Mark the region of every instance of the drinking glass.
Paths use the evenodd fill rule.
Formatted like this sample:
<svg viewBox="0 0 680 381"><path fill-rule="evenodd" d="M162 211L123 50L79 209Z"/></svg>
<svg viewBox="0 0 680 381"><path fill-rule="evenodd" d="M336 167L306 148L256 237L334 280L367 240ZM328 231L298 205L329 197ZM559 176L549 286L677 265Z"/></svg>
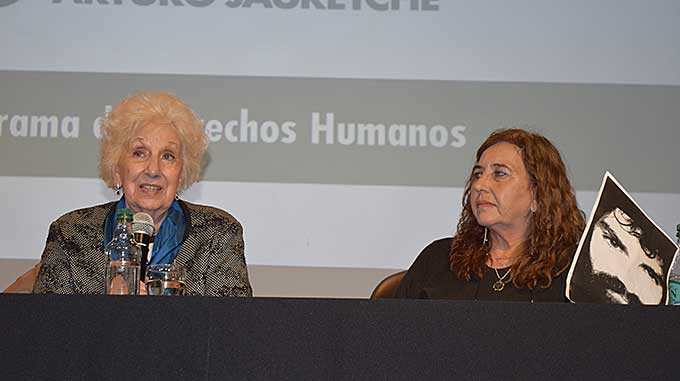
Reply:
<svg viewBox="0 0 680 381"><path fill-rule="evenodd" d="M185 271L183 267L173 264L153 264L148 266L146 273L146 280L145 282L148 295L172 296L179 295L183 295L185 290L186 280Z"/></svg>

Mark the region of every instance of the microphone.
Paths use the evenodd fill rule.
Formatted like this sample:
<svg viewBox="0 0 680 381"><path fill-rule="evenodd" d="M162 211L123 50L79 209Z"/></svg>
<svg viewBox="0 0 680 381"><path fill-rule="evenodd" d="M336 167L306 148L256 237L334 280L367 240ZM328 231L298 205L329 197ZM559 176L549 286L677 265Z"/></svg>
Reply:
<svg viewBox="0 0 680 381"><path fill-rule="evenodd" d="M132 227L133 237L141 252L140 265L140 280L144 281L147 263L150 259L149 243L151 243L154 231L154 223L152 218L148 213L142 212L134 213Z"/></svg>

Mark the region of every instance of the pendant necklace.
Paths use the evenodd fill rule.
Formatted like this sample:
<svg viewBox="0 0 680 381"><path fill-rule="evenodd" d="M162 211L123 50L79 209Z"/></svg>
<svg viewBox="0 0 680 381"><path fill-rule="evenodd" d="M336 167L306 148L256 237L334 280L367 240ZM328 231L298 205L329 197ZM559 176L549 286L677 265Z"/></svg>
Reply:
<svg viewBox="0 0 680 381"><path fill-rule="evenodd" d="M499 292L503 291L503 288L504 290L506 284L503 280L510 274L511 268L508 268L508 269L505 274L501 277L497 269L495 267L494 269L495 273L498 279L497 281L493 283L492 288L494 291Z"/></svg>

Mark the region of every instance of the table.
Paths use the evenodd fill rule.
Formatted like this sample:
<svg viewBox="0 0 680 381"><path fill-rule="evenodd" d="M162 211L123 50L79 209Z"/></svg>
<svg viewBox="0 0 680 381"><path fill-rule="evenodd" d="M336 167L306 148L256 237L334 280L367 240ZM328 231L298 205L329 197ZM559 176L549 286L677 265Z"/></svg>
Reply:
<svg viewBox="0 0 680 381"><path fill-rule="evenodd" d="M2 379L188 379L211 380L236 379L539 379L647 379L651 378L676 379L680 377L680 307L660 307L407 300L353 300L331 299L168 297L69 295L20 295L2 294L0 298Z"/></svg>

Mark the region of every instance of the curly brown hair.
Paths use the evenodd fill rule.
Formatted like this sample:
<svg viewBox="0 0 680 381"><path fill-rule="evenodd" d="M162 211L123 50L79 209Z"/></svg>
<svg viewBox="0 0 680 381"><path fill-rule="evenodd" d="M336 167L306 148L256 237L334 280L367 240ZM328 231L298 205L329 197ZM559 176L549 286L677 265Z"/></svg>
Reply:
<svg viewBox="0 0 680 381"><path fill-rule="evenodd" d="M521 248L522 254L512 266L513 282L515 287L533 289L537 287L546 288L552 284L553 279L568 268L585 225L583 215L578 208L574 190L568 178L565 165L558 150L549 140L540 134L519 129L502 129L493 132L478 149L476 155L477 162L488 148L500 142L511 143L520 149L522 159L534 187L537 208L529 222L527 239ZM489 247L483 243L484 227L479 225L473 214L470 199L473 178L471 174L466 183L462 203L462 212L453 241L449 259L451 270L461 279L470 279L474 275L481 278L485 269Z"/></svg>

